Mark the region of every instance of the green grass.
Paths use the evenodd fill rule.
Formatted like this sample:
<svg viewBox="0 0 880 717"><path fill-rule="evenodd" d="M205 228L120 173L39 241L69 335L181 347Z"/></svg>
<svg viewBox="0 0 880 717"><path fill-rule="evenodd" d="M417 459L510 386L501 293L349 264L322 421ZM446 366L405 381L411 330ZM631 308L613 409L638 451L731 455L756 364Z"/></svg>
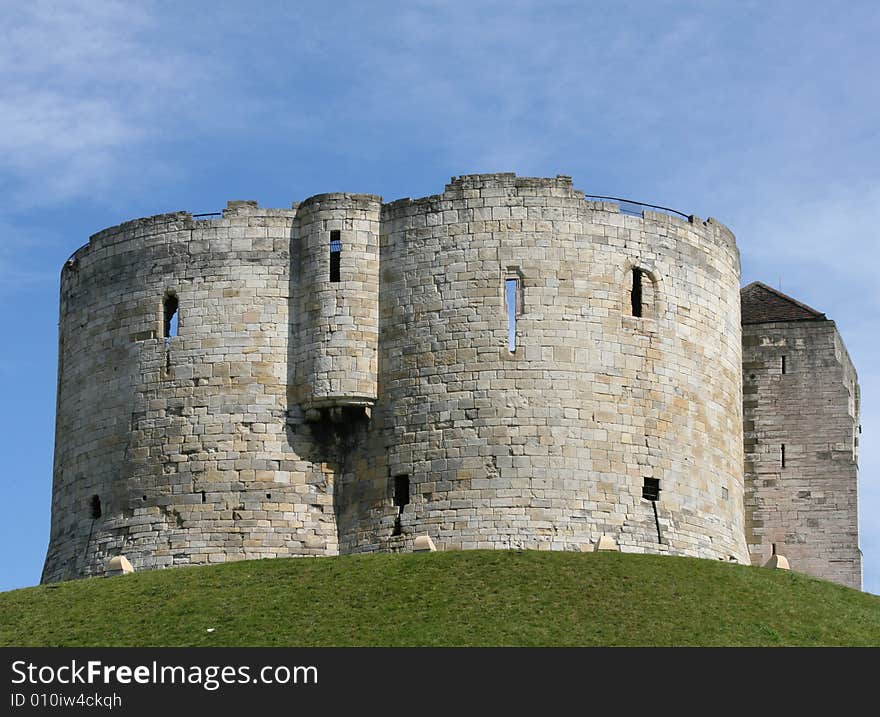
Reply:
<svg viewBox="0 0 880 717"><path fill-rule="evenodd" d="M470 551L426 554L381 554L324 558L278 559L148 572L113 578L95 578L0 593L0 646L336 646L583 645L880 645L880 598L799 574L686 558L608 553L556 553L525 551Z"/></svg>

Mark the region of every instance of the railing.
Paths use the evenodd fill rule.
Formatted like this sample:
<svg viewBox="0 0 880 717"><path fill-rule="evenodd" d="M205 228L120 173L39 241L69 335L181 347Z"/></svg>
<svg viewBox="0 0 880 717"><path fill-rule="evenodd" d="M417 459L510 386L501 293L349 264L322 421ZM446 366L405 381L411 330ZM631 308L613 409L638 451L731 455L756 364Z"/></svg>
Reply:
<svg viewBox="0 0 880 717"><path fill-rule="evenodd" d="M643 217L644 208L655 210L689 219L690 215L677 210L666 207L636 201L617 197L597 195L585 195L585 200L609 200L618 203L621 213L633 216ZM191 216L195 219L207 217L223 217L223 212L214 212L210 213L202 213L194 214Z"/></svg>
<svg viewBox="0 0 880 717"><path fill-rule="evenodd" d="M643 217L644 209L638 209L638 207L661 211L668 214L675 215L688 219L690 215L671 208L654 205L617 197L594 195L585 195L585 200L611 200L617 202L619 205L621 213L633 216Z"/></svg>

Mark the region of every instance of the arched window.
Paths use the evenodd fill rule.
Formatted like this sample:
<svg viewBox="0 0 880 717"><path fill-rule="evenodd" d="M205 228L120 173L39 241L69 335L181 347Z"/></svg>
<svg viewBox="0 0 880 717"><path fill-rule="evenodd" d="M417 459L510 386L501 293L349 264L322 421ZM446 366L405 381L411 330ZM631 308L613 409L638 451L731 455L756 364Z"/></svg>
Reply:
<svg viewBox="0 0 880 717"><path fill-rule="evenodd" d="M165 294L163 302L163 336L167 339L178 335L179 311L178 313L179 305L178 299L175 293L171 292Z"/></svg>
<svg viewBox="0 0 880 717"><path fill-rule="evenodd" d="M638 318L654 318L655 288L655 283L654 275L647 269L637 266L632 266L626 281L629 295L628 302L631 316Z"/></svg>
<svg viewBox="0 0 880 717"><path fill-rule="evenodd" d="M643 317L643 289L642 285L643 277L643 271L637 267L633 267L632 272L632 280L631 299L632 315L636 317Z"/></svg>
<svg viewBox="0 0 880 717"><path fill-rule="evenodd" d="M89 503L90 517L95 520L101 517L102 513L100 497L96 494L91 497Z"/></svg>

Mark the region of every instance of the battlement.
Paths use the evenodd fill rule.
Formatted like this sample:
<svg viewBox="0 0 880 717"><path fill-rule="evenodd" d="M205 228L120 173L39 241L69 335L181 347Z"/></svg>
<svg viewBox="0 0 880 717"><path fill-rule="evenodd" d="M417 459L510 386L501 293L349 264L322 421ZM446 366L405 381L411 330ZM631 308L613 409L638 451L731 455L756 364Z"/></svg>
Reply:
<svg viewBox="0 0 880 717"><path fill-rule="evenodd" d="M448 193L470 190L487 191L491 194L491 190L513 188L519 191L526 190L541 190L558 191L564 194L573 192L572 177L565 175L558 175L554 178L519 177L514 173L491 173L453 176L444 190Z"/></svg>
<svg viewBox="0 0 880 717"><path fill-rule="evenodd" d="M392 224L404 222L413 227L428 226L437 221L467 223L491 231L532 231L536 227L535 218L548 219L546 207L552 207L552 220L563 221L573 220L642 230L661 236L675 237L677 232L686 232L691 239L699 236L708 249L718 246L731 255L739 266L740 258L734 234L727 226L712 217L704 221L699 217L632 200L605 198L597 198L573 187L571 176L559 175L554 178L518 177L512 173L464 175L452 178L443 193L416 199L403 198L382 205L382 220ZM660 226L669 227L665 232Z"/></svg>

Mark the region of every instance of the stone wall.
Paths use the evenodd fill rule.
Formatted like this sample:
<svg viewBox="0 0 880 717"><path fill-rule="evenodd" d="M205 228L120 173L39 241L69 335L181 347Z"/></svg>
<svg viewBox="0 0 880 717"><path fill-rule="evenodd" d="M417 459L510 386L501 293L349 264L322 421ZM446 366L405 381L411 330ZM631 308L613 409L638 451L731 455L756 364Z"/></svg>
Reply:
<svg viewBox="0 0 880 717"><path fill-rule="evenodd" d="M739 295L739 257L732 234L721 224L648 212L644 218L622 215L616 205L587 202L567 178L529 179L504 174L455 178L442 195L384 206L381 250L379 400L373 415L373 473L352 473L342 481L354 494L339 529L344 550L373 550L396 546L402 539L389 536L397 512L390 496L395 475L409 477L412 499L400 515L403 537L428 532L441 549L508 547L584 550L602 534L612 534L624 550L747 560L743 536ZM516 321L517 350L509 351L505 279L521 278L523 311ZM644 297L651 301L642 318L632 317L632 267L646 270ZM651 501L642 498L645 477L661 481L656 519Z"/></svg>
<svg viewBox="0 0 880 717"><path fill-rule="evenodd" d="M861 589L862 581L861 553L858 546L857 461L859 422L859 390L856 373L834 322L823 320L749 324L743 327L744 417L747 539L753 564L764 564L775 550L789 559L792 569Z"/></svg>
<svg viewBox="0 0 880 717"><path fill-rule="evenodd" d="M733 235L720 223L647 212L643 218L621 214L617 205L586 201L566 177L531 179L502 174L456 177L442 195L381 205L372 195L319 195L289 210L259 208L254 202L231 202L222 219L198 220L183 212L138 220L99 233L74 255L62 275L59 392L52 530L44 581L101 573L106 557L125 553L136 569L261 557L409 549L416 534L430 533L440 549L507 547L584 550L603 533L615 536L623 550L747 560L743 511L739 258ZM340 281L328 286L329 234L339 230L343 247ZM179 302L179 336L164 337L163 301L173 294ZM517 281L516 349L511 352L506 280ZM633 268L641 269L640 318L633 313ZM657 503L641 497L646 479L660 482Z"/></svg>
<svg viewBox="0 0 880 717"><path fill-rule="evenodd" d="M323 555L338 552L331 486L319 461L311 460L312 442L297 406L287 412L289 267L293 210L261 209L251 202L231 202L222 219L195 220L185 212L132 221L96 234L73 256L62 271L59 386L51 534L43 581L102 573L106 557L125 553L136 569L284 555ZM163 299L173 292L179 303L179 336L164 337Z"/></svg>

